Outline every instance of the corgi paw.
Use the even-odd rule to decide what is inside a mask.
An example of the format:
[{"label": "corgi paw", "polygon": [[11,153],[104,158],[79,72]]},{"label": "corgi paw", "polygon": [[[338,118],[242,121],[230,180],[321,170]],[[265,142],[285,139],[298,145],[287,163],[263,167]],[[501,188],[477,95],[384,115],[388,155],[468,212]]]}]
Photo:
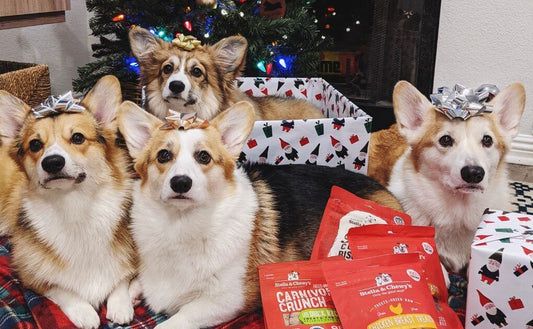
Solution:
[{"label": "corgi paw", "polygon": [[133,279],[130,283],[128,291],[131,299],[131,303],[132,303],[134,307],[140,304],[141,303],[142,293],[142,288],[139,280],[137,279]]},{"label": "corgi paw", "polygon": [[116,324],[125,324],[129,323],[133,320],[134,314],[134,309],[129,295],[126,289],[126,285],[123,289],[117,289],[108,297],[107,304],[107,311],[106,318]]},{"label": "corgi paw", "polygon": [[97,329],[100,324],[100,318],[98,314],[95,310],[90,304],[81,303],[77,303],[62,308],[62,310],[76,327],[84,329]]}]

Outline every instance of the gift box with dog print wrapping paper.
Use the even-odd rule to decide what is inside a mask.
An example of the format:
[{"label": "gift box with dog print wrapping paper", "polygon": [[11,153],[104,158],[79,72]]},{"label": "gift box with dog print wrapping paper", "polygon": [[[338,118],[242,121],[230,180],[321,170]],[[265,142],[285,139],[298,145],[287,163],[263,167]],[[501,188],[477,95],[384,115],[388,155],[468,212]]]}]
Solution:
[{"label": "gift box with dog print wrapping paper", "polygon": [[519,328],[533,328],[533,216],[517,213],[512,213],[496,210],[487,209],[477,230],[471,250],[471,261],[469,267],[469,277],[466,320],[466,329]]},{"label": "gift box with dog print wrapping paper", "polygon": [[300,98],[311,102],[321,109],[326,118],[301,120],[261,121],[255,123],[254,128],[245,145],[239,161],[244,162],[248,161],[280,165],[297,164],[320,165],[342,168],[367,174],[367,157],[372,118],[329,84],[321,78],[239,78],[236,83],[241,90],[250,95],[259,97],[270,95],[275,96]]}]

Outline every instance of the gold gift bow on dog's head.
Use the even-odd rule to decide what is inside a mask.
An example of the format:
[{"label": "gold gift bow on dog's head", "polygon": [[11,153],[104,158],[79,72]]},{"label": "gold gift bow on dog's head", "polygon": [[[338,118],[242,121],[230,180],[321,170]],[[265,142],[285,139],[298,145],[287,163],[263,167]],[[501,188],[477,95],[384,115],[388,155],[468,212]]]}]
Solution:
[{"label": "gold gift bow on dog's head", "polygon": [[201,41],[196,39],[195,37],[190,35],[186,35],[179,33],[176,38],[172,40],[172,44],[173,44],[185,50],[190,51],[199,47],[202,47],[201,42]]},{"label": "gold gift bow on dog's head", "polygon": [[204,128],[209,126],[209,121],[198,118],[197,112],[191,113],[182,113],[175,111],[169,109],[169,116],[165,117],[167,122],[159,129],[166,130],[171,130],[175,129],[180,130],[186,130],[196,128]]}]

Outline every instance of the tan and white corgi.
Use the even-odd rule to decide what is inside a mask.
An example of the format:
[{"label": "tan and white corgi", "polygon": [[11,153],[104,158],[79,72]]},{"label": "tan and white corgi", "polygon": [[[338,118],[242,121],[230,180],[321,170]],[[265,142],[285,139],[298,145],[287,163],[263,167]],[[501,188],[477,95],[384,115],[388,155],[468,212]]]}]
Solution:
[{"label": "tan and white corgi", "polygon": [[393,97],[394,110],[397,122],[392,128],[372,134],[370,146],[369,175],[384,185],[399,199],[404,209],[412,217],[414,225],[427,225],[436,227],[436,243],[441,260],[448,270],[461,271],[469,262],[471,243],[484,210],[489,207],[498,209],[509,210],[509,191],[506,165],[504,159],[512,139],[517,133],[520,120],[525,104],[525,91],[520,83],[512,84],[498,94],[492,101],[493,113],[471,117],[467,120],[458,119],[450,120],[436,109],[414,86],[402,80],[395,87]]},{"label": "tan and white corgi", "polygon": [[[130,102],[125,102],[119,111],[118,124],[141,179],[134,186],[132,214],[132,231],[139,255],[139,283],[146,302],[154,311],[169,314],[171,318],[156,328],[200,328],[213,326],[227,321],[240,314],[256,309],[260,304],[257,266],[266,263],[309,259],[319,225],[332,185],[337,185],[358,195],[396,209],[402,208],[392,195],[376,182],[366,176],[338,168],[300,165],[280,166],[258,164],[237,168],[235,162],[253,126],[254,118],[252,104],[240,102],[219,114],[211,123],[199,121],[183,125],[166,123]],[[139,285],[132,285],[133,292]]]},{"label": "tan and white corgi", "polygon": [[311,103],[300,99],[271,97],[251,97],[239,90],[234,83],[235,78],[239,76],[244,67],[247,47],[247,40],[241,36],[234,36],[224,39],[213,45],[198,47],[191,50],[186,50],[174,44],[163,40],[155,36],[145,29],[137,27],[131,30],[129,36],[132,51],[139,62],[141,77],[141,83],[146,86],[147,110],[161,119],[165,117],[170,109],[185,113],[196,112],[201,118],[210,120],[223,110],[237,102],[246,100],[252,103],[255,110],[256,120],[270,120],[319,118],[323,117],[321,111]]},{"label": "tan and white corgi", "polygon": [[131,181],[127,170],[128,166],[127,153],[115,146],[115,114],[121,102],[120,82],[114,77],[108,76],[101,79],[83,100],[82,105],[87,109],[74,113],[64,113],[37,118],[26,104],[6,92],[0,92],[0,133],[3,139],[0,165],[1,175],[0,205],[3,225],[10,234],[13,247],[12,263],[24,286],[53,300],[78,328],[99,328],[100,320],[97,310],[107,298],[107,318],[115,323],[126,324],[133,319],[134,312],[128,292],[129,281],[134,274],[135,256],[132,239],[129,233],[129,210],[131,203]]}]

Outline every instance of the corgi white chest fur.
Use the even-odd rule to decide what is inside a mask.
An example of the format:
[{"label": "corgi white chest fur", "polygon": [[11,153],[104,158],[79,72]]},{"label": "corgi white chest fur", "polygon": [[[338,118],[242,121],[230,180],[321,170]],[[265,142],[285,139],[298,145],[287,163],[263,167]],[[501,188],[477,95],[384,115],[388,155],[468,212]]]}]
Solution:
[{"label": "corgi white chest fur", "polygon": [[42,279],[75,292],[97,308],[107,297],[108,293],[126,276],[123,266],[114,254],[111,244],[115,229],[123,215],[123,202],[128,193],[126,189],[121,190],[100,186],[98,190],[93,190],[91,194],[82,190],[63,193],[46,194],[23,199],[23,208],[30,227],[34,229],[39,238],[46,243],[63,262],[65,266],[59,271],[54,267],[49,266],[35,255],[34,264],[40,269],[35,271]]},{"label": "corgi white chest fur", "polygon": [[[139,279],[143,289],[143,294],[151,308],[157,312],[176,313],[184,305],[197,298],[200,293],[208,297],[220,298],[227,292],[232,292],[225,301],[231,309],[239,309],[244,302],[244,294],[234,294],[243,290],[243,280],[246,269],[251,233],[254,227],[255,214],[258,208],[256,197],[250,183],[243,172],[235,170],[235,188],[222,199],[204,207],[181,213],[171,206],[167,207],[159,201],[154,200],[152,196],[144,195],[138,183],[134,190],[134,205],[132,211],[132,225],[134,238],[142,259]],[[208,310],[197,310],[202,313]]]}]

